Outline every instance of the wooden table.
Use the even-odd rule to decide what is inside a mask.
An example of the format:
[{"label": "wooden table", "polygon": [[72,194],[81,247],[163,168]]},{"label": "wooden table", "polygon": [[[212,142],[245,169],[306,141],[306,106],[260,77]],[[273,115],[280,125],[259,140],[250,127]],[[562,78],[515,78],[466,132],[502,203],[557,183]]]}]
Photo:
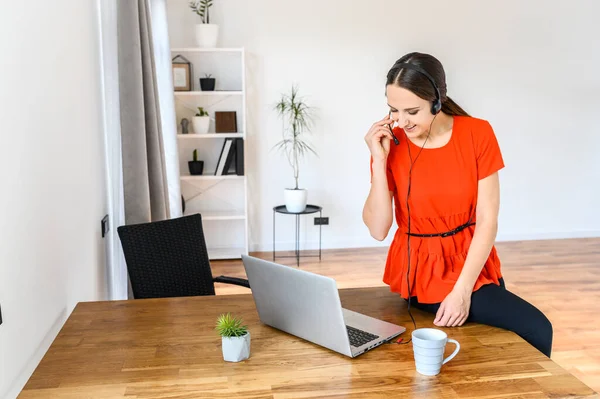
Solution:
[{"label": "wooden table", "polygon": [[[166,398],[378,398],[403,397],[434,398],[472,398],[501,396],[505,398],[599,398],[595,392],[514,334],[482,325],[467,325],[443,330],[461,343],[461,352],[435,377],[426,377],[416,373],[411,345],[385,344],[353,360],[259,323],[252,295],[238,295],[82,303],[78,304],[19,396],[20,399],[37,398],[133,398],[137,399]],[[409,330],[401,336],[408,337],[413,328],[404,301],[384,288],[343,289],[340,294],[344,307],[392,322],[405,325]],[[223,362],[220,340],[213,328],[218,315],[227,311],[243,316],[251,331],[251,357],[243,363]],[[433,317],[414,309],[417,327],[433,327]],[[447,355],[455,347],[448,344]]]}]

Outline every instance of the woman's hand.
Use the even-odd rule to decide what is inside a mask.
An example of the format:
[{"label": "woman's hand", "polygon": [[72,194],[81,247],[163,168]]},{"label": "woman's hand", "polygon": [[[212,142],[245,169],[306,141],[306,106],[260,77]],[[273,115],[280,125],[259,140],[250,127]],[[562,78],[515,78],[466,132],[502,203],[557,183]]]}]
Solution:
[{"label": "woman's hand", "polygon": [[390,150],[390,141],[392,137],[389,126],[393,125],[393,120],[387,114],[385,118],[373,124],[365,136],[365,140],[368,146],[374,161],[384,161],[386,160]]},{"label": "woman's hand", "polygon": [[442,327],[454,327],[463,325],[467,319],[470,311],[471,296],[471,292],[465,290],[453,289],[446,297],[441,304],[434,320],[434,325]]}]

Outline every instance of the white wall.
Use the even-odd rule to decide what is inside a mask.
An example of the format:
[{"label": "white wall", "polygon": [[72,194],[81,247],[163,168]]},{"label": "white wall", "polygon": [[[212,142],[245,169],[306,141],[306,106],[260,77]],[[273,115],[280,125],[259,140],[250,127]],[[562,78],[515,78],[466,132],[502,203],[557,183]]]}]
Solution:
[{"label": "white wall", "polygon": [[[270,250],[272,237],[272,207],[283,202],[283,188],[293,184],[293,177],[285,159],[268,150],[280,139],[280,123],[271,108],[281,92],[296,82],[308,101],[319,109],[320,119],[312,137],[320,156],[306,161],[301,168],[300,184],[309,190],[309,202],[322,205],[331,225],[324,227],[323,247],[381,246],[370,236],[360,217],[369,188],[369,154],[362,138],[371,124],[387,113],[384,85],[386,72],[396,59],[410,51],[432,52],[445,64],[449,94],[472,115],[490,120],[497,134],[507,166],[501,173],[501,206],[499,240],[589,236],[600,235],[600,157],[600,127],[596,124],[600,83],[600,28],[593,19],[600,14],[600,3],[593,0],[576,0],[575,5],[557,1],[510,1],[483,2],[474,0],[429,2],[373,0],[366,5],[339,0],[298,2],[271,0],[222,0],[214,3],[213,21],[221,26],[220,46],[245,46],[248,53],[249,163],[248,171],[251,194],[251,250]],[[168,0],[171,46],[194,46],[194,17],[184,0]],[[282,216],[278,248],[292,247],[293,219]],[[311,218],[305,217],[302,227],[303,247],[315,247],[317,234]],[[282,232],[285,222],[289,232]]]},{"label": "white wall", "polygon": [[104,245],[100,234],[100,221],[105,212],[106,198],[101,110],[100,66],[96,5],[94,1],[57,0],[53,2],[34,0],[26,2],[8,2],[0,15],[0,135],[0,183],[3,191],[0,197],[1,220],[0,239],[0,301],[4,321],[0,328],[0,398],[15,398],[77,302],[107,298]]}]

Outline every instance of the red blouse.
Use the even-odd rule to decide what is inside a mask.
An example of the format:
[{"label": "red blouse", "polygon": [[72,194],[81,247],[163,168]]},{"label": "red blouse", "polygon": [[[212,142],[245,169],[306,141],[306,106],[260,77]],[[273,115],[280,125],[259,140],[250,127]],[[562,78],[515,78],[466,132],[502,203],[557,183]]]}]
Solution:
[{"label": "red blouse", "polygon": [[[476,207],[479,181],[504,167],[504,163],[496,137],[488,121],[471,117],[454,116],[451,138],[447,144],[438,148],[423,148],[412,168],[410,200],[411,233],[439,233],[451,230],[470,221],[476,222]],[[462,270],[476,226],[472,225],[452,236],[444,237],[410,237],[411,264],[409,276],[412,296],[417,296],[420,303],[440,303],[453,288]],[[395,128],[394,133],[400,140],[400,145],[391,144],[387,162],[387,177],[389,188],[393,193],[394,213],[398,228],[389,249],[383,279],[393,292],[397,292],[404,298],[408,298],[407,274],[407,210],[406,201],[408,185],[408,174],[411,163],[408,148],[414,161],[421,148],[408,140],[401,128]],[[494,246],[474,286],[474,291],[489,283],[499,284],[501,273],[500,261]]]}]

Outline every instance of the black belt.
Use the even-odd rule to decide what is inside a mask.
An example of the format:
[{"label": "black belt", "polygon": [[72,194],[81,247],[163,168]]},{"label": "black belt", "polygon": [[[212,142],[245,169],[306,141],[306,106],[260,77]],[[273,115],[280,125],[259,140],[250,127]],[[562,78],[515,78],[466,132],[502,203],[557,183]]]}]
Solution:
[{"label": "black belt", "polygon": [[406,233],[407,235],[419,237],[434,237],[438,236],[442,237],[446,237],[454,235],[461,231],[470,226],[475,225],[475,222],[468,222],[462,225],[461,225],[454,229],[446,232],[440,233],[421,234],[415,233]]}]

